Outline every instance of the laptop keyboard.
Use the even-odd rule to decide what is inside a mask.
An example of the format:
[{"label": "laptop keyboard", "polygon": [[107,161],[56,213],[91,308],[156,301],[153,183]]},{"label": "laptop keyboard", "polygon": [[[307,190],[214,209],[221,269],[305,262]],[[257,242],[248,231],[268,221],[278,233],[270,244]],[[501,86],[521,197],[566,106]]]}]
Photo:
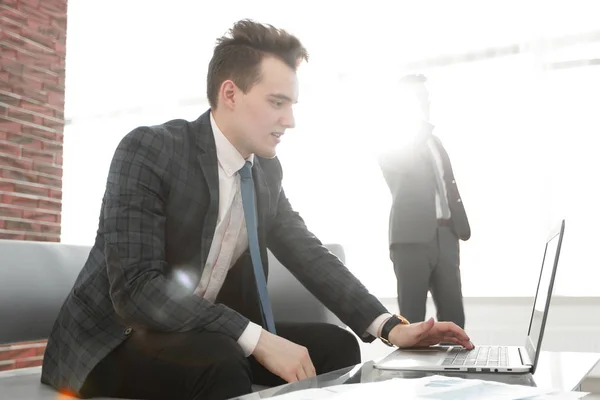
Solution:
[{"label": "laptop keyboard", "polygon": [[508,347],[486,346],[482,346],[469,350],[462,348],[453,348],[443,362],[442,365],[479,366],[508,366]]}]

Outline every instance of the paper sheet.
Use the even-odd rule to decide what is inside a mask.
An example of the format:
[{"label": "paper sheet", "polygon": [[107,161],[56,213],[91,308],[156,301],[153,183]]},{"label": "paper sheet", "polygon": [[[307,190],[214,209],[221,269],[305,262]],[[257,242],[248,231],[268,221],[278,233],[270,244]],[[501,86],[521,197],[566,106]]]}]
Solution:
[{"label": "paper sheet", "polygon": [[484,399],[489,400],[503,399],[522,400],[571,400],[583,398],[588,393],[575,392],[558,393],[550,389],[515,385],[511,385],[488,381],[437,376],[430,376],[417,379],[401,379],[397,378],[381,382],[334,386],[320,389],[309,389],[274,397],[279,400],[338,400],[384,398],[395,398],[389,394],[398,393],[398,398],[409,399],[451,400],[455,399],[466,400]]}]

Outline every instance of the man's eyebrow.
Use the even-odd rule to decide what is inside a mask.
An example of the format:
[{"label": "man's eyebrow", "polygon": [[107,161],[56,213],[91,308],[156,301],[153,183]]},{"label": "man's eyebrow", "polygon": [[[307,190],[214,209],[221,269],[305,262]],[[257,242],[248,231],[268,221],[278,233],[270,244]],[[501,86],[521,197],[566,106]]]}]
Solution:
[{"label": "man's eyebrow", "polygon": [[292,100],[289,96],[282,94],[271,94],[268,96],[282,100],[287,101],[291,103],[297,103],[297,101]]}]

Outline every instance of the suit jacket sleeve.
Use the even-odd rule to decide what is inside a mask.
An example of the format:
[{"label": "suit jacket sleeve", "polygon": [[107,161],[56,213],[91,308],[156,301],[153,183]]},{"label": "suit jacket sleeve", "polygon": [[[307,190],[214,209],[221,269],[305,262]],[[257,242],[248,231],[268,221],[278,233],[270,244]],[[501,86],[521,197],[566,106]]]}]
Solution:
[{"label": "suit jacket sleeve", "polygon": [[283,190],[280,192],[276,215],[268,234],[268,246],[277,259],[316,297],[356,333],[364,342],[372,342],[375,338],[366,332],[368,327],[379,316],[387,311],[383,305],[371,294],[367,290],[336,256],[331,253],[322,244],[317,237],[308,230],[302,218],[292,208]]},{"label": "suit jacket sleeve", "polygon": [[165,259],[165,206],[168,196],[170,182],[169,178],[172,147],[169,134],[165,131],[156,131],[152,128],[138,128],[124,138],[116,150],[110,167],[103,205],[103,233],[111,299],[118,315],[131,324],[161,331],[176,332],[197,330],[223,333],[237,340],[248,324],[248,320],[233,310],[223,305],[210,303],[194,294],[194,289],[185,284],[185,279],[179,279],[169,274],[170,269]]}]

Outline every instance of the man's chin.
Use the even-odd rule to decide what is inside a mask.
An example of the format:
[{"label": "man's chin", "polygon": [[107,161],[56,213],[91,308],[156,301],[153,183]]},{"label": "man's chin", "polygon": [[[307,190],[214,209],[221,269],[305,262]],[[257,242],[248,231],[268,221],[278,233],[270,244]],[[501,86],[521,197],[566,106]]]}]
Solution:
[{"label": "man's chin", "polygon": [[268,159],[272,159],[276,157],[277,155],[276,148],[271,148],[273,149],[263,149],[255,152],[254,154],[262,158]]}]

